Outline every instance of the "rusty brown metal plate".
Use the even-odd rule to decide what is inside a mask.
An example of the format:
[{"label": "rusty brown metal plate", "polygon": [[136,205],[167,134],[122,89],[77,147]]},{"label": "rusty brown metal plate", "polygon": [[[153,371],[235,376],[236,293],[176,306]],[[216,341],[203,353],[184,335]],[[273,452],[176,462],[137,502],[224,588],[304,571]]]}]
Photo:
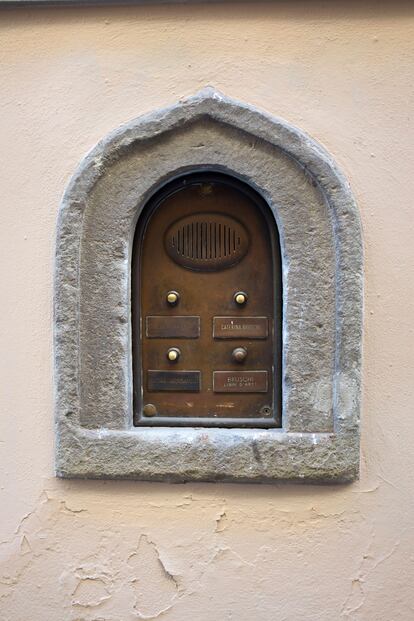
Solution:
[{"label": "rusty brown metal plate", "polygon": [[200,371],[170,371],[148,370],[147,375],[147,390],[150,392],[199,392],[201,387],[201,380]]},{"label": "rusty brown metal plate", "polygon": [[267,317],[243,317],[232,316],[228,317],[213,317],[213,338],[220,339],[264,339],[268,337],[268,321]]},{"label": "rusty brown metal plate", "polygon": [[268,388],[268,370],[257,370],[255,371],[213,371],[213,388],[214,392],[223,393],[258,393],[267,392]]},{"label": "rusty brown metal plate", "polygon": [[[278,426],[281,420],[280,355],[281,329],[281,284],[279,244],[274,219],[264,201],[248,187],[226,176],[217,174],[199,174],[179,179],[162,189],[148,205],[139,221],[134,244],[132,284],[134,397],[134,425],[177,425]],[[144,407],[150,404],[154,412],[151,416],[143,415]],[[236,348],[243,348],[243,356],[234,355]],[[178,351],[179,355],[172,359],[170,351]]]},{"label": "rusty brown metal plate", "polygon": [[146,336],[149,338],[198,338],[200,335],[200,317],[196,316],[146,316]]}]

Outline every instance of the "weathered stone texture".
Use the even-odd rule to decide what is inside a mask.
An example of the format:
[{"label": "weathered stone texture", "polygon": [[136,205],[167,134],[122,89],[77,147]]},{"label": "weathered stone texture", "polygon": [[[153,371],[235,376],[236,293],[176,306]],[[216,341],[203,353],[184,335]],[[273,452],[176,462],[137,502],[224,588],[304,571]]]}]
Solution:
[{"label": "weathered stone texture", "polygon": [[[84,160],[64,195],[59,222],[56,269],[55,340],[57,396],[57,475],[67,477],[120,477],[152,480],[271,481],[286,479],[317,481],[348,481],[357,477],[359,461],[359,408],[362,290],[362,249],[358,214],[348,186],[325,151],[304,134],[281,121],[208,89],[193,97],[125,125],[101,142]],[[132,240],[137,217],[150,196],[164,183],[189,170],[225,171],[250,184],[265,197],[275,217],[280,233],[283,270],[283,430],[138,428],[132,427],[132,395],[130,305],[130,271]]]}]

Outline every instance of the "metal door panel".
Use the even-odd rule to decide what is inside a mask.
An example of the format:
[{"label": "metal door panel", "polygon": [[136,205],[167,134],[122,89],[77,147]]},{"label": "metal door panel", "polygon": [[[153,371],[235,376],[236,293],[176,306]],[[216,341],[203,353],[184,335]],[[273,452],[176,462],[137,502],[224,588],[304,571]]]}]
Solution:
[{"label": "metal door panel", "polygon": [[227,176],[207,173],[202,175],[190,175],[169,185],[151,201],[138,225],[134,243],[132,298],[133,317],[134,421],[135,425],[182,425],[280,426],[280,374],[281,300],[280,256],[277,230],[269,209],[262,199],[247,186]]}]

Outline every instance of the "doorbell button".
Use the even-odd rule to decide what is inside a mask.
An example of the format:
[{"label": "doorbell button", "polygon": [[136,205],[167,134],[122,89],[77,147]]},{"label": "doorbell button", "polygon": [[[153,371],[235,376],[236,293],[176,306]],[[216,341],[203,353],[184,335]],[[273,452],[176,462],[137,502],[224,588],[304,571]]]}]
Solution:
[{"label": "doorbell button", "polygon": [[237,305],[241,306],[246,304],[248,297],[246,293],[241,291],[234,293],[234,301],[235,301]]},{"label": "doorbell button", "polygon": [[170,306],[174,306],[178,304],[179,298],[180,297],[178,292],[174,291],[169,291],[167,294],[166,298],[167,302]]},{"label": "doorbell button", "polygon": [[167,357],[170,362],[177,362],[181,354],[181,352],[178,348],[174,347],[170,348],[169,348],[167,352]]}]

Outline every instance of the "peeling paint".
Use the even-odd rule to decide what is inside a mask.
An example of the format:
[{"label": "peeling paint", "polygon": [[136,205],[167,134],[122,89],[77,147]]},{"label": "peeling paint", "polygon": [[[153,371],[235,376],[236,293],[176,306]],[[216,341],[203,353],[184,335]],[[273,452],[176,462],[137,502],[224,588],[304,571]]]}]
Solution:
[{"label": "peeling paint", "polygon": [[130,554],[128,559],[128,563],[134,570],[135,577],[131,581],[135,594],[135,602],[134,607],[139,619],[153,619],[158,617],[172,606],[174,600],[177,596],[179,592],[179,583],[175,576],[168,571],[162,559],[159,551],[155,543],[149,540],[148,535],[141,535],[139,541],[136,551]]},{"label": "peeling paint", "polygon": [[80,578],[72,595],[72,605],[86,607],[97,607],[110,597],[110,594],[104,580],[99,577],[88,576]]},{"label": "peeling paint", "polygon": [[223,508],[222,510],[216,518],[216,526],[215,531],[218,532],[223,532],[228,526],[228,518],[225,510]]}]

